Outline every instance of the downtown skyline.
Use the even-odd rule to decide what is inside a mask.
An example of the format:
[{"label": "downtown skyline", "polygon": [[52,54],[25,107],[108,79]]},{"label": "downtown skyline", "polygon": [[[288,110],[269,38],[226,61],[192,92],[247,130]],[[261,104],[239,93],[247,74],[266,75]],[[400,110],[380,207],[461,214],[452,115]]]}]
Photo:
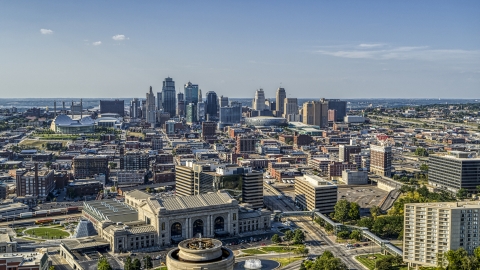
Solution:
[{"label": "downtown skyline", "polygon": [[332,3],[307,1],[300,4],[291,2],[278,2],[274,5],[266,2],[183,2],[179,3],[159,2],[130,3],[126,2],[108,2],[56,3],[48,1],[43,3],[30,2],[26,5],[14,2],[3,3],[0,12],[0,23],[4,26],[0,31],[0,58],[4,64],[0,66],[0,91],[3,98],[42,97],[74,97],[123,98],[143,95],[151,84],[154,92],[161,91],[163,79],[170,76],[177,82],[176,92],[183,92],[182,85],[190,81],[198,85],[204,94],[210,91],[233,98],[252,98],[258,88],[262,88],[272,97],[279,86],[296,97],[367,98],[478,98],[480,86],[480,20],[478,16],[480,4],[474,1],[463,1],[459,4],[446,1],[424,1],[420,3],[380,2],[366,1],[361,3],[350,1]]}]

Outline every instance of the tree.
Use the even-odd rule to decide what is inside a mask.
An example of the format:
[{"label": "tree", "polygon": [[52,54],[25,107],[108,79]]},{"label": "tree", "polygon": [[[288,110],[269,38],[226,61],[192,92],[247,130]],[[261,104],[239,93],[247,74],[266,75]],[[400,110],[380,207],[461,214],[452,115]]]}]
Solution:
[{"label": "tree", "polygon": [[334,218],[338,221],[343,223],[344,221],[348,220],[349,213],[350,207],[350,203],[346,200],[340,200],[335,204],[334,211]]},{"label": "tree", "polygon": [[348,214],[348,215],[351,220],[356,220],[360,219],[360,206],[355,202],[351,202],[350,204],[350,208]]},{"label": "tree", "polygon": [[350,235],[351,234],[347,231],[341,231],[337,233],[337,237],[343,239],[348,239]]},{"label": "tree", "polygon": [[132,270],[132,261],[130,256],[127,256],[125,260],[124,266],[124,270]]},{"label": "tree", "polygon": [[274,234],[271,239],[272,242],[275,243],[280,243],[281,241],[281,239],[278,234]]},{"label": "tree", "polygon": [[146,190],[147,193],[151,193],[152,191],[150,187],[147,187]]},{"label": "tree", "polygon": [[468,194],[466,189],[464,188],[460,188],[457,193],[456,195],[458,199],[462,200],[466,198]]},{"label": "tree", "polygon": [[144,257],[144,265],[146,269],[153,268],[152,258],[151,257],[147,255],[147,256]]},{"label": "tree", "polygon": [[49,270],[55,270],[55,266],[51,266],[50,265]]},{"label": "tree", "polygon": [[290,230],[289,230],[285,232],[283,237],[285,241],[291,241],[293,239],[294,235],[294,233]]},{"label": "tree", "polygon": [[294,235],[293,240],[294,244],[299,244],[303,243],[304,239],[305,241],[305,236],[304,232],[300,229],[296,229],[294,233]]},{"label": "tree", "polygon": [[329,251],[325,251],[322,255],[317,257],[317,258],[313,264],[309,269],[312,270],[346,270],[348,269],[346,265],[338,258],[335,258],[333,254]]},{"label": "tree", "polygon": [[420,170],[426,172],[428,171],[429,167],[428,165],[424,163],[424,165],[423,163],[420,167]]},{"label": "tree", "polygon": [[418,147],[415,151],[415,155],[420,156],[428,156],[428,152],[424,149],[426,148],[420,147]]},{"label": "tree", "polygon": [[370,208],[370,212],[373,218],[376,219],[381,213],[381,208],[378,206],[375,205]]},{"label": "tree", "polygon": [[109,168],[111,169],[115,169],[117,167],[117,163],[115,162],[109,162]]},{"label": "tree", "polygon": [[350,239],[355,239],[353,240],[360,241],[362,237],[362,236],[361,232],[357,230],[353,230],[355,231],[352,231],[350,235]]},{"label": "tree", "polygon": [[357,222],[357,226],[361,227],[365,227],[369,229],[373,228],[374,220],[372,217],[363,217]]},{"label": "tree", "polygon": [[101,257],[98,261],[97,266],[97,270],[113,270],[112,268],[105,257]]},{"label": "tree", "polygon": [[294,253],[300,255],[304,256],[308,255],[309,251],[309,249],[303,246],[301,247],[300,247],[294,250]]},{"label": "tree", "polygon": [[139,259],[137,258],[135,258],[132,264],[132,270],[141,270],[141,263]]}]

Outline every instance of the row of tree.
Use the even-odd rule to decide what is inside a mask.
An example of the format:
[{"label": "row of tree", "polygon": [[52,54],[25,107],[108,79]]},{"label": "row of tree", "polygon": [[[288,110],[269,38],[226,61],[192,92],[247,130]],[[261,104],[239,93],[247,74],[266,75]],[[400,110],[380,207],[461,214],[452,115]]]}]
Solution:
[{"label": "row of tree", "polygon": [[284,233],[283,240],[282,239],[278,234],[274,234],[271,239],[273,243],[279,243],[283,241],[287,241],[288,242],[292,241],[293,244],[301,244],[303,243],[305,239],[305,235],[303,231],[301,229],[297,229],[294,231],[289,230]]},{"label": "row of tree", "polygon": [[[132,261],[131,257],[129,255],[125,260],[124,265],[124,269],[127,270],[141,270],[142,266],[141,261],[137,258],[136,258]],[[99,259],[97,266],[97,270],[112,270],[112,268],[108,261],[105,257],[103,257]],[[150,256],[146,256],[143,258],[144,264],[144,268],[147,269],[153,268],[153,264],[152,259]]]},{"label": "row of tree", "polygon": [[341,261],[341,259],[335,257],[332,252],[327,250],[328,251],[324,251],[322,255],[317,257],[315,261],[305,260],[301,265],[300,270],[347,270],[348,268],[345,263]]}]

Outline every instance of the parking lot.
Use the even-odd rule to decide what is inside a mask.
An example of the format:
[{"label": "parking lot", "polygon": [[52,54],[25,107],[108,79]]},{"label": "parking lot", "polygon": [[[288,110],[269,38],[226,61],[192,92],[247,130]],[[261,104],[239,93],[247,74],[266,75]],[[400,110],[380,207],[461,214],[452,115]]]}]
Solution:
[{"label": "parking lot", "polygon": [[354,186],[356,187],[340,186],[338,188],[338,199],[345,199],[349,201],[358,203],[361,208],[369,208],[375,205],[379,206],[382,201],[388,193],[388,192],[380,189],[375,186],[370,186],[366,185],[364,186]]}]

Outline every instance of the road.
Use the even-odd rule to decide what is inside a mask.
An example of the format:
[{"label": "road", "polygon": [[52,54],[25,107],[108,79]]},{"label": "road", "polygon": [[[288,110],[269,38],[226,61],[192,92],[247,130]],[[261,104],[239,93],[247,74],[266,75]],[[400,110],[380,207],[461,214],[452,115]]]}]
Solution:
[{"label": "road", "polygon": [[49,218],[57,220],[63,220],[74,217],[79,217],[83,215],[80,213],[76,213],[74,214],[58,215],[43,217],[37,217],[22,219],[18,219],[18,218],[13,221],[4,221],[0,222],[0,227],[4,226],[8,226],[12,224],[16,224],[28,222],[34,222],[39,219],[45,219]]}]

